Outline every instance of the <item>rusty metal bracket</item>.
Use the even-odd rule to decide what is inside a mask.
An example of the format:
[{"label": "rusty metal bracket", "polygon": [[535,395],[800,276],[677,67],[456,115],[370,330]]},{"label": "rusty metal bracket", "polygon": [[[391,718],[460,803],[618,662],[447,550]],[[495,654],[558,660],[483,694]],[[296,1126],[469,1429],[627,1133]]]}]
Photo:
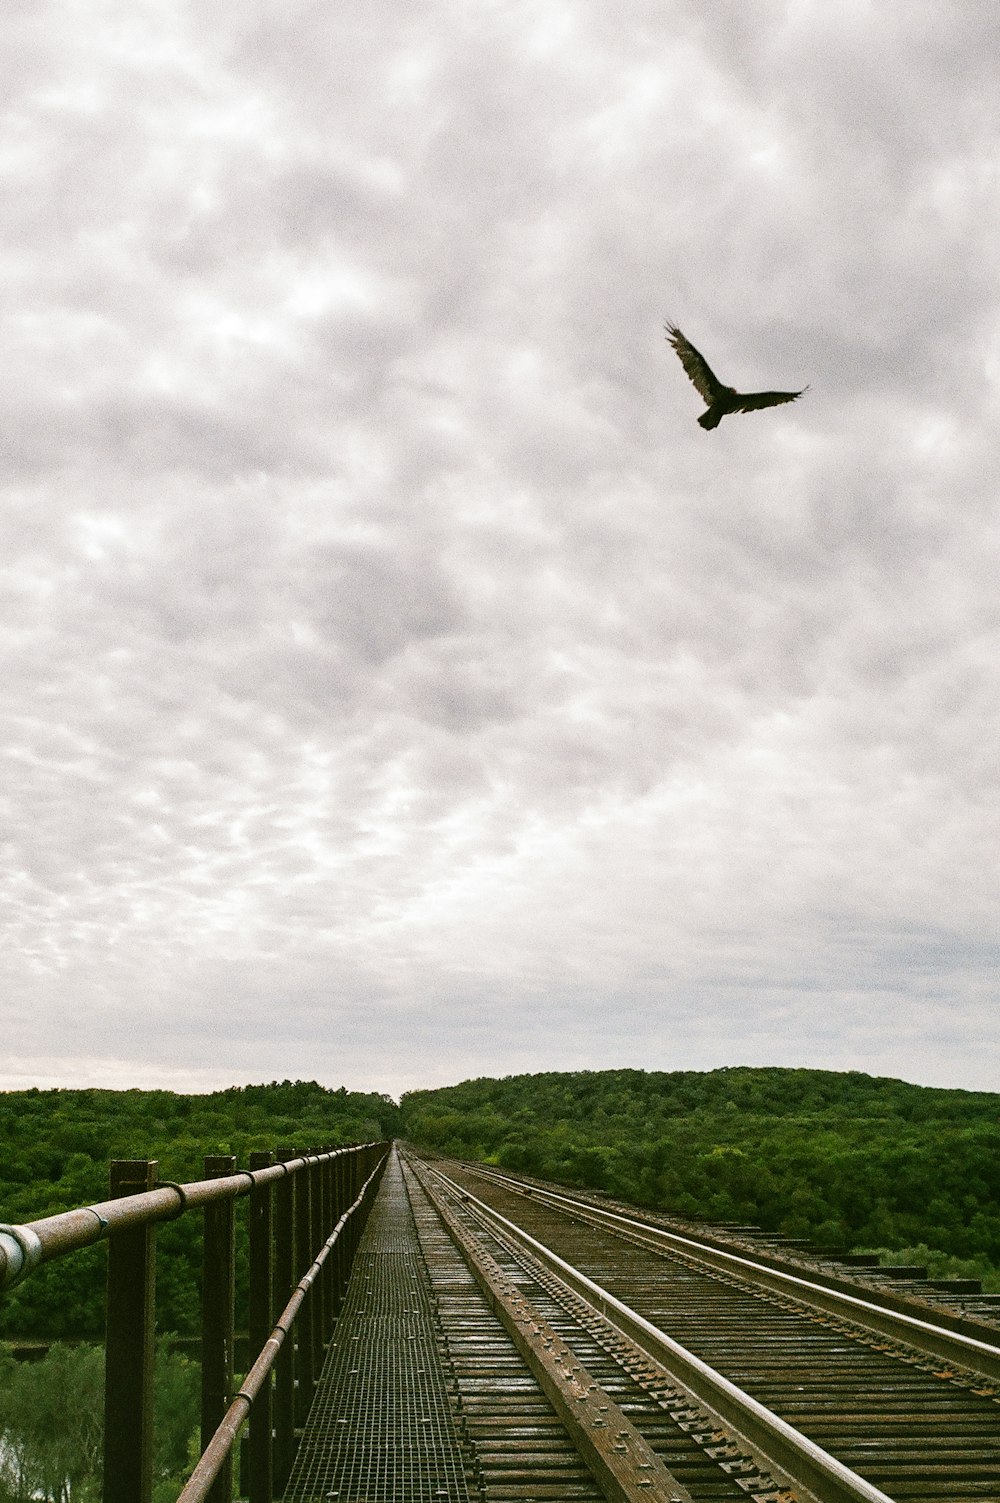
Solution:
[{"label": "rusty metal bracket", "polygon": [[99,1228],[97,1241],[101,1240],[109,1231],[109,1221],[94,1206],[83,1208],[92,1215],[96,1220]]},{"label": "rusty metal bracket", "polygon": [[182,1184],[171,1180],[163,1179],[157,1179],[153,1189],[160,1189],[167,1188],[173,1190],[178,1196],[178,1207],[172,1216],[164,1219],[171,1220],[178,1219],[188,1210],[188,1200],[185,1188]]}]

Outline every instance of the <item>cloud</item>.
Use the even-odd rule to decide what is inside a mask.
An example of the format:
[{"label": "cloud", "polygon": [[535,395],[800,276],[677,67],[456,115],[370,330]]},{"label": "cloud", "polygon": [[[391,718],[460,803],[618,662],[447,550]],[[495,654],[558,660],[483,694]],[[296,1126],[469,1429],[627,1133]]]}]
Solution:
[{"label": "cloud", "polygon": [[[865,8],[703,6],[500,4],[458,19],[435,4],[217,6],[209,17],[173,5],[12,12],[3,25],[19,66],[6,137],[3,432],[0,912],[7,1021],[0,1081],[210,1084],[299,1075],[388,1090],[513,1069],[774,1063],[869,1069],[933,1083],[988,1087],[995,881],[997,268],[993,9],[969,5],[946,34],[928,5],[874,20]],[[811,386],[801,404],[698,429],[698,400],[661,332],[669,315],[734,383]]]}]

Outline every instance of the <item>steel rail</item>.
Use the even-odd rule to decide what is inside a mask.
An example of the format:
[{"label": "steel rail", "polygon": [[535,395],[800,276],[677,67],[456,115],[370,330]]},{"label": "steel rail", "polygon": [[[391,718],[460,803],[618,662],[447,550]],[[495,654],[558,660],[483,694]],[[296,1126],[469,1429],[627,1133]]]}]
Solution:
[{"label": "steel rail", "polygon": [[248,1419],[254,1403],[267,1381],[276,1359],[306,1296],[318,1277],[327,1258],[336,1245],[350,1219],[364,1204],[385,1165],[388,1155],[387,1149],[350,1206],[344,1212],[307,1271],[299,1282],[246,1376],[178,1498],[176,1503],[203,1503]]},{"label": "steel rail", "polygon": [[637,1242],[654,1251],[674,1250],[696,1258],[708,1266],[747,1278],[773,1292],[793,1297],[828,1314],[843,1318],[949,1362],[959,1364],[993,1380],[1000,1379],[1000,1347],[915,1316],[907,1315],[848,1293],[829,1289],[802,1277],[765,1266],[749,1258],[702,1244],[698,1241],[535,1185],[527,1185],[493,1171],[471,1166],[476,1174],[532,1199],[570,1208],[574,1217],[611,1230],[621,1229]]},{"label": "steel rail", "polygon": [[742,1441],[824,1503],[894,1503],[890,1497],[858,1475],[668,1335],[514,1223],[438,1169],[426,1166],[449,1192],[529,1250],[585,1300],[665,1368],[669,1376],[720,1416]]},{"label": "steel rail", "polygon": [[678,1503],[694,1503],[690,1493],[669,1470],[608,1391],[602,1387],[540,1311],[506,1274],[481,1241],[427,1182],[426,1171],[410,1163],[415,1178],[442,1221],[483,1294],[548,1399],[607,1499],[614,1503],[639,1503],[650,1496]]},{"label": "steel rail", "polygon": [[257,1186],[265,1185],[319,1164],[375,1146],[371,1143],[308,1154],[256,1170],[244,1170],[230,1175],[183,1184],[164,1182],[157,1188],[48,1216],[25,1224],[0,1226],[0,1292],[20,1282],[41,1264],[104,1240],[118,1230],[171,1220],[188,1210],[202,1207],[212,1202],[243,1197]]}]

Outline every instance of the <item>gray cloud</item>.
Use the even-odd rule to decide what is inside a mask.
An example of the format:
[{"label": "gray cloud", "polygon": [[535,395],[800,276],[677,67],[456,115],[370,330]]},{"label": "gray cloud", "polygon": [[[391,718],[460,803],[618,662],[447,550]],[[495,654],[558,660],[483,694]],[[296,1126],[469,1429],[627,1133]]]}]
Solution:
[{"label": "gray cloud", "polygon": [[[6,124],[4,328],[0,741],[0,977],[7,1000],[0,1081],[194,1086],[298,1074],[390,1090],[512,1069],[774,1063],[869,1069],[934,1083],[990,1087],[997,888],[997,486],[996,19],[991,5],[969,5],[943,29],[930,5],[884,15],[736,4],[562,8],[521,0],[458,18],[433,4],[215,6],[210,17],[170,3],[129,10],[115,2],[92,17],[11,12],[3,26],[19,70]],[[667,315],[737,384],[811,384],[802,403],[699,430],[697,397],[661,334]]]}]

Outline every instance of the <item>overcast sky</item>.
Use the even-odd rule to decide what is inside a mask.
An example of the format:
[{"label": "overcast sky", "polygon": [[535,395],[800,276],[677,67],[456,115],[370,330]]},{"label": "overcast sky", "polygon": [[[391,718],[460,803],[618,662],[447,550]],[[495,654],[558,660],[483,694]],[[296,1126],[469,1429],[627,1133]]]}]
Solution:
[{"label": "overcast sky", "polygon": [[[390,1092],[526,1070],[755,1064],[857,1069],[937,1085],[998,1089],[1000,869],[1000,248],[1000,15],[995,0],[841,0],[336,0],[16,0],[4,9],[2,364],[1,1088],[85,1084],[193,1089],[288,1077]],[[702,403],[662,333],[669,316],[732,385],[811,389],[797,403],[698,427]]]}]

